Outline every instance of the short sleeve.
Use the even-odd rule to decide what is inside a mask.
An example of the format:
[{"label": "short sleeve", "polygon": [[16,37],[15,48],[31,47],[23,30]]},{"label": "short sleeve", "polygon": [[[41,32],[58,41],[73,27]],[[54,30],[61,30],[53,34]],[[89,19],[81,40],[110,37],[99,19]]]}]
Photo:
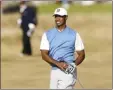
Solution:
[{"label": "short sleeve", "polygon": [[79,51],[84,50],[84,45],[80,36],[77,32],[76,34],[76,38],[75,45],[75,51]]},{"label": "short sleeve", "polygon": [[46,34],[45,32],[42,36],[40,47],[40,50],[49,50],[49,40],[48,42]]}]

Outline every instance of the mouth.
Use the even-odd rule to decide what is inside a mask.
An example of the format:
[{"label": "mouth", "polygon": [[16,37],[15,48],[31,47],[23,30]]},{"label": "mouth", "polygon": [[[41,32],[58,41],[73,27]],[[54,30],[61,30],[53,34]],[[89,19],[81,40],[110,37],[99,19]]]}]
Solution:
[{"label": "mouth", "polygon": [[62,23],[58,21],[56,22],[58,25]]}]

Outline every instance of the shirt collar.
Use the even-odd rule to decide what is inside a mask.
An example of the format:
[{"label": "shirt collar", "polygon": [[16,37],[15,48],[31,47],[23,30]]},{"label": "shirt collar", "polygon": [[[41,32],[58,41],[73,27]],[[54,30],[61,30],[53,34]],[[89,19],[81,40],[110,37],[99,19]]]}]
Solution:
[{"label": "shirt collar", "polygon": [[67,25],[64,29],[60,30],[59,29],[55,27],[58,32],[62,32],[63,31],[67,28]]}]

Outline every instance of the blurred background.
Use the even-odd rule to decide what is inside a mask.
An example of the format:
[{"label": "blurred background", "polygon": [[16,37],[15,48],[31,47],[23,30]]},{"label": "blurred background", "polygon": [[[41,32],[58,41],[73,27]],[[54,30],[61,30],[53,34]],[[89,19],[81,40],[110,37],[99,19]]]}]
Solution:
[{"label": "blurred background", "polygon": [[79,89],[83,88],[88,89],[108,89],[112,88],[112,1],[105,1],[100,0],[92,1],[74,1],[72,0],[68,1],[64,0],[60,1],[61,0],[51,1],[28,1],[29,4],[32,5],[36,6],[37,10],[37,13],[38,25],[32,37],[31,43],[32,41],[33,54],[32,56],[28,56],[20,57],[19,54],[22,47],[21,40],[21,32],[20,28],[17,24],[17,19],[20,17],[19,12],[19,1],[14,1],[9,0],[11,1],[2,1],[1,4],[1,85],[2,89],[8,88],[11,89],[17,88],[18,89],[26,88],[31,89],[31,88],[38,89],[48,89],[49,87],[50,70],[50,66],[45,62],[42,60],[40,52],[40,42],[42,34],[50,28],[54,27],[54,19],[52,16],[54,12],[54,10],[58,7],[63,7],[67,9],[68,11],[69,16],[67,21],[67,25],[72,28],[78,31],[84,43],[86,52],[86,57],[83,63],[79,66],[78,67],[78,80],[75,86],[75,88]]}]

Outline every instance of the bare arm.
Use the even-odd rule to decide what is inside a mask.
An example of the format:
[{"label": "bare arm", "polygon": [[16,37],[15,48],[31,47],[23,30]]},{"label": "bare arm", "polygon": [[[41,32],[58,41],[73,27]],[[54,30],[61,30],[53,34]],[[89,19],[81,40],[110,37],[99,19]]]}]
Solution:
[{"label": "bare arm", "polygon": [[67,68],[67,64],[63,62],[59,62],[55,60],[48,55],[49,51],[47,50],[41,50],[42,59],[44,60],[51,65],[51,64],[55,65],[61,69],[64,70]]},{"label": "bare arm", "polygon": [[85,51],[83,50],[79,51],[76,51],[77,55],[76,62],[75,61],[76,65],[77,65],[81,64],[85,58]]},{"label": "bare arm", "polygon": [[58,63],[59,62],[49,57],[48,52],[50,51],[46,50],[41,50],[42,59],[46,61],[47,63],[57,65]]}]

